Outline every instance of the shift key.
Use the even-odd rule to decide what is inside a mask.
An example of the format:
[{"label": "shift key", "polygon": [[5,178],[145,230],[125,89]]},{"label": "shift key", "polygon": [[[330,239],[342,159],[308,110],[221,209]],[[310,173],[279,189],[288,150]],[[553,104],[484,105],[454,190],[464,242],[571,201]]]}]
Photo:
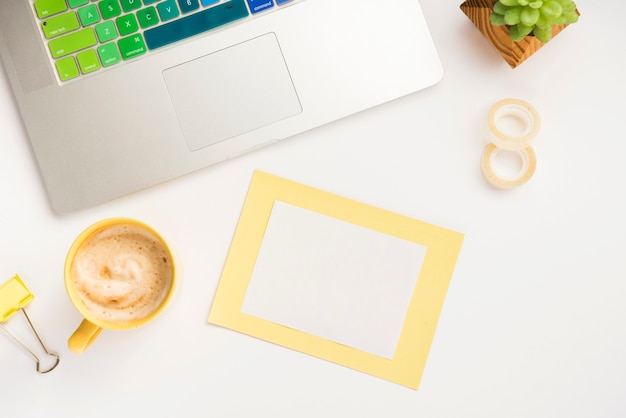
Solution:
[{"label": "shift key", "polygon": [[49,42],[49,47],[53,58],[58,58],[81,50],[93,46],[97,44],[97,40],[94,32],[92,28],[87,28],[59,38],[54,39]]}]

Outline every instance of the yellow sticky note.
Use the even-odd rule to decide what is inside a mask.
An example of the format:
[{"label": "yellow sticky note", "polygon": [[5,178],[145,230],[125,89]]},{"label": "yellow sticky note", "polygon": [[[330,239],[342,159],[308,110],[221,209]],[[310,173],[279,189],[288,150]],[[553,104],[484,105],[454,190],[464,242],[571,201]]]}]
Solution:
[{"label": "yellow sticky note", "polygon": [[211,309],[209,322],[413,388],[418,388],[447,290],[463,239],[462,234],[258,171],[253,177]]}]

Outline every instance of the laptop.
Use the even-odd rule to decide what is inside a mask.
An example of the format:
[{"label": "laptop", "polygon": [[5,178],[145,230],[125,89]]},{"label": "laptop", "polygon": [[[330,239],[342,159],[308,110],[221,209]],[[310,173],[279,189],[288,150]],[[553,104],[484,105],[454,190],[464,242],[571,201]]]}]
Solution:
[{"label": "laptop", "polygon": [[418,1],[330,0],[0,0],[0,54],[28,134],[52,206],[60,213],[68,213],[102,203],[211,165],[436,84],[443,77],[441,64]]}]

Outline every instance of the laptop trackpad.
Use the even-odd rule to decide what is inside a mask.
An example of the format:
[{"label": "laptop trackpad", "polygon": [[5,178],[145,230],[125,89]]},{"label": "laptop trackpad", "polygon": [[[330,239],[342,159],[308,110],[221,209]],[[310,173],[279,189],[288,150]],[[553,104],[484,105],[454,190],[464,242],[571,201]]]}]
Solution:
[{"label": "laptop trackpad", "polygon": [[302,109],[277,40],[275,34],[270,33],[168,69],[163,72],[168,89],[189,148],[193,151],[270,124],[300,113]]}]

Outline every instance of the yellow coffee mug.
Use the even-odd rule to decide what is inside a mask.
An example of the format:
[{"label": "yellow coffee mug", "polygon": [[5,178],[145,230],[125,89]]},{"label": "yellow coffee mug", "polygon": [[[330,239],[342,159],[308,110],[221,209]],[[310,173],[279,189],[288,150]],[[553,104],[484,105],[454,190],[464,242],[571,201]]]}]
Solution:
[{"label": "yellow coffee mug", "polygon": [[[110,218],[98,222],[88,227],[75,239],[68,252],[65,262],[64,277],[66,290],[70,300],[74,306],[84,318],[79,326],[68,340],[68,346],[74,353],[82,353],[91,345],[104,329],[117,330],[126,330],[141,326],[151,321],[161,313],[171,300],[175,290],[177,277],[174,256],[166,241],[151,227],[137,220],[128,218]],[[157,299],[161,301],[152,308],[146,315],[136,318],[127,318],[122,321],[104,319],[95,315],[93,310],[88,307],[88,303],[83,299],[75,281],[74,272],[74,265],[78,252],[83,260],[85,252],[91,251],[91,242],[105,234],[113,234],[122,228],[141,230],[141,234],[151,237],[160,247],[156,249],[161,251],[159,257],[164,263],[163,271],[170,276],[165,279],[166,285]],[[95,269],[101,269],[103,273],[115,280],[115,273],[111,273],[108,267],[99,266]],[[128,257],[127,253],[119,252],[115,256]],[[136,275],[136,268],[131,265],[131,274]],[[143,251],[147,251],[143,245],[138,247]],[[132,285],[123,283],[125,289]],[[133,263],[133,261],[124,260],[123,262]],[[125,248],[123,244],[120,248]]]}]

